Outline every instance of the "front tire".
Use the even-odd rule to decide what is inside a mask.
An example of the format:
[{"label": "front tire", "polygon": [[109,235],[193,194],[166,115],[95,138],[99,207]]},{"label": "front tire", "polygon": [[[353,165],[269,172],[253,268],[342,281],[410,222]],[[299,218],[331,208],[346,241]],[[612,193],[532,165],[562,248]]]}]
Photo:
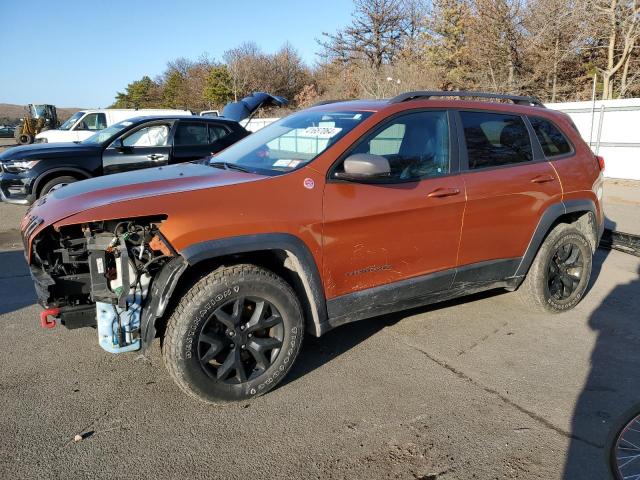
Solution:
[{"label": "front tire", "polygon": [[590,243],[583,233],[572,225],[566,224],[558,224],[549,234],[540,248],[525,279],[518,290],[521,299],[526,306],[545,312],[558,313],[572,309],[581,301],[587,288],[591,272],[593,255]]},{"label": "front tire", "polygon": [[18,136],[18,143],[21,145],[28,145],[32,143],[33,143],[34,139],[30,134],[27,134],[23,133]]},{"label": "front tire", "polygon": [[221,267],[200,280],[184,295],[168,320],[163,345],[163,359],[169,374],[181,389],[191,396],[209,403],[240,401],[266,393],[277,385],[291,368],[301,348],[304,332],[304,319],[300,304],[294,292],[286,282],[271,271],[252,265],[237,265],[230,267]]},{"label": "front tire", "polygon": [[38,197],[39,198],[45,195],[51,191],[66,185],[77,181],[77,179],[73,177],[69,176],[60,176],[62,177],[57,177],[47,182],[42,188]]}]

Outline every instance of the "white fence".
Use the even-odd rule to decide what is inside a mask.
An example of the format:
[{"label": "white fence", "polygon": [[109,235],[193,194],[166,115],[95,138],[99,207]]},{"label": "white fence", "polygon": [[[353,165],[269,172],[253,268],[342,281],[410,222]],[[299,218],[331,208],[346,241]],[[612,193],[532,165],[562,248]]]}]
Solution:
[{"label": "white fence", "polygon": [[254,132],[280,119],[278,118],[251,118],[248,123],[242,121],[241,123],[249,132]]},{"label": "white fence", "polygon": [[594,103],[590,101],[546,104],[548,108],[557,110],[567,113],[572,119],[584,140],[589,144],[595,153],[604,157],[606,166],[604,173],[606,177],[640,180],[640,98],[599,101]]}]

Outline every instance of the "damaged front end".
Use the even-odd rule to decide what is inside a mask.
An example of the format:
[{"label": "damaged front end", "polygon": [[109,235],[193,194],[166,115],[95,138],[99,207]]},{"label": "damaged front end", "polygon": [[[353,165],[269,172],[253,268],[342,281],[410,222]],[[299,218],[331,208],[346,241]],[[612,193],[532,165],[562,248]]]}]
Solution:
[{"label": "damaged front end", "polygon": [[39,232],[31,243],[30,266],[39,300],[45,309],[41,323],[45,326],[53,326],[47,315],[57,317],[66,328],[97,327],[99,344],[106,351],[117,353],[146,349],[155,336],[155,320],[163,314],[172,291],[186,264],[163,237],[159,229],[164,217],[105,221],[66,226],[56,229],[50,226]]}]

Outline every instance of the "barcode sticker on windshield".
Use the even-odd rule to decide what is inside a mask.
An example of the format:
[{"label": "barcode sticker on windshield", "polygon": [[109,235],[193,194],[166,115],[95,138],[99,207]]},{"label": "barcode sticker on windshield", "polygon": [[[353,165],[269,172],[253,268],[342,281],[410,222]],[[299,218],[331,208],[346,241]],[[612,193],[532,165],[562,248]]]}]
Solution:
[{"label": "barcode sticker on windshield", "polygon": [[304,131],[304,135],[312,136],[320,138],[331,138],[339,133],[343,129],[336,127],[307,127]]}]

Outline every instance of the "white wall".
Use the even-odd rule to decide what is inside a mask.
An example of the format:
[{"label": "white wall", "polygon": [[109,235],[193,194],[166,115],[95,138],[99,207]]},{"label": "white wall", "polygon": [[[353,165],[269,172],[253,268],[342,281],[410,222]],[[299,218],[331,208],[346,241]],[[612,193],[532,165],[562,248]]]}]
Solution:
[{"label": "white wall", "polygon": [[248,123],[244,122],[245,121],[240,122],[249,132],[254,132],[280,119],[278,118],[251,118]]},{"label": "white wall", "polygon": [[594,110],[592,101],[546,104],[547,108],[558,110],[567,113],[573,120],[585,141],[590,144],[593,151],[604,157],[606,167],[604,173],[606,177],[640,180],[640,98],[596,101]]}]

